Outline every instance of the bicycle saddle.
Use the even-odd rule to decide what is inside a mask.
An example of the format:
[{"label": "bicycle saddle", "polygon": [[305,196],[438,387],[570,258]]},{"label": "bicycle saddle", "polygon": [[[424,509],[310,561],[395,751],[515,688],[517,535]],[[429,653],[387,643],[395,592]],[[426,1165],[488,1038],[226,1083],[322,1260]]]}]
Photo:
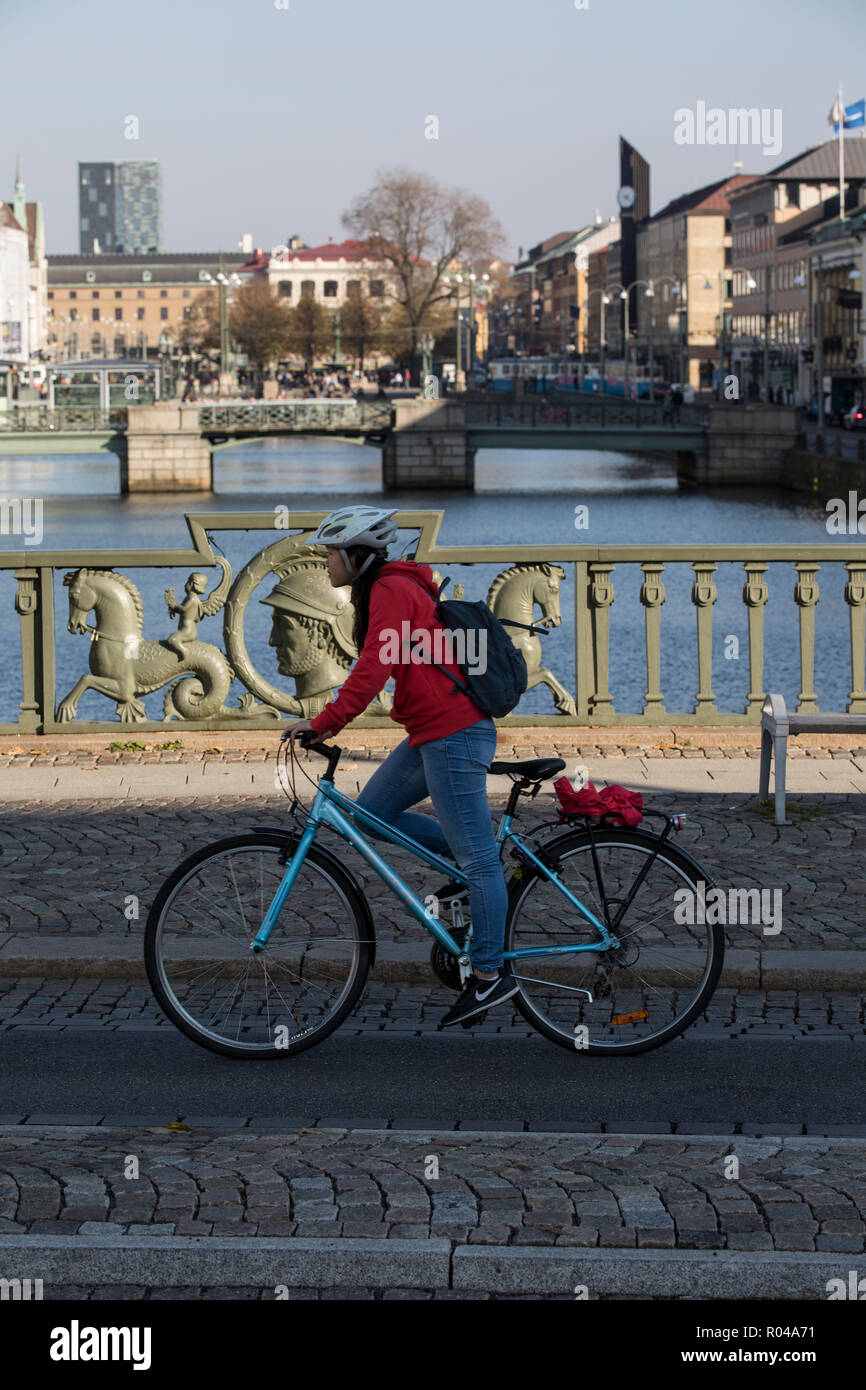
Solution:
[{"label": "bicycle saddle", "polygon": [[502,762],[494,761],[489,768],[490,772],[496,774],[505,774],[522,777],[532,781],[540,781],[551,777],[565,768],[566,764],[564,760],[557,758],[547,758],[513,762]]}]

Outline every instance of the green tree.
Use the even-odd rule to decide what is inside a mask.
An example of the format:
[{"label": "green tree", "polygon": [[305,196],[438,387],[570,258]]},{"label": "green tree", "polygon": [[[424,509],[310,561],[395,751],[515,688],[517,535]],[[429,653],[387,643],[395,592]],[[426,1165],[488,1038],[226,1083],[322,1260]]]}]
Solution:
[{"label": "green tree", "polygon": [[288,331],[287,346],[291,352],[303,358],[308,372],[312,369],[315,358],[325,353],[333,340],[332,320],[327,312],[314,298],[311,294],[307,293],[302,295],[296,306],[288,315]]},{"label": "green tree", "polygon": [[241,351],[246,354],[260,379],[268,363],[285,351],[289,340],[289,317],[281,301],[264,278],[257,278],[239,289],[230,305],[229,314],[230,337]]},{"label": "green tree", "polygon": [[390,272],[386,280],[386,296],[404,312],[393,327],[405,329],[408,357],[412,364],[413,379],[417,380],[420,338],[430,327],[431,312],[454,292],[443,276],[454,263],[490,260],[505,240],[503,231],[486,201],[461,189],[446,189],[430,176],[399,168],[378,173],[373,188],[356,198],[341,220],[352,235],[366,243],[371,257],[379,259]]},{"label": "green tree", "polygon": [[349,290],[347,298],[341,310],[341,337],[343,346],[350,355],[359,359],[362,372],[365,357],[369,352],[382,344],[382,313],[375,299],[363,293],[360,287],[354,286]]}]

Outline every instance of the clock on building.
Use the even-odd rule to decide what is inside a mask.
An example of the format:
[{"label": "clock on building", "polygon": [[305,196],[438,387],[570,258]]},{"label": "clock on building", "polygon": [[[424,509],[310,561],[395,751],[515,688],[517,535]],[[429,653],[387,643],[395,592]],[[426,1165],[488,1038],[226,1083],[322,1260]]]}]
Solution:
[{"label": "clock on building", "polygon": [[621,209],[626,210],[630,209],[633,205],[635,201],[635,192],[634,188],[628,185],[624,185],[619,190],[617,196],[617,200]]}]

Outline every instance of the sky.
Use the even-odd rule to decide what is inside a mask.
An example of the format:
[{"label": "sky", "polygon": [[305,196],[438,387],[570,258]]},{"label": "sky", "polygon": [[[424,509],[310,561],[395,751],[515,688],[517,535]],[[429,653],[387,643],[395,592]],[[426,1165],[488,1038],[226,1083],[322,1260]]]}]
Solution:
[{"label": "sky", "polygon": [[[608,0],[225,0],[0,0],[4,119],[0,147],[0,196],[12,200],[16,154],[20,154],[28,199],[43,202],[48,253],[77,252],[77,161],[158,160],[162,169],[164,251],[235,250],[243,232],[266,250],[297,233],[310,245],[345,236],[340,216],[382,169],[404,166],[485,198],[504,228],[506,259],[557,232],[616,215],[618,136],[623,133],[650,163],[652,212],[674,197],[733,172],[736,158],[747,173],[759,173],[832,135],[826,117],[841,81],[845,105],[866,95],[866,4],[859,0]],[[674,112],[697,109],[698,102],[717,108],[755,107],[781,113],[781,148],[676,143]]]}]

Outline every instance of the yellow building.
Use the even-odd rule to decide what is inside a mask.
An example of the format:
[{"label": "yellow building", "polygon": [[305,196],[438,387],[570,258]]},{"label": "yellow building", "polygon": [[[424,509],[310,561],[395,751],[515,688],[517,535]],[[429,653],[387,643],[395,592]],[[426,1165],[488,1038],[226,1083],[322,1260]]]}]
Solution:
[{"label": "yellow building", "polygon": [[57,255],[49,257],[47,287],[49,352],[57,362],[98,356],[157,356],[161,348],[176,344],[194,301],[218,302],[217,278],[221,267],[226,275],[239,274],[243,280],[262,269],[261,257],[242,253],[214,253]]}]

